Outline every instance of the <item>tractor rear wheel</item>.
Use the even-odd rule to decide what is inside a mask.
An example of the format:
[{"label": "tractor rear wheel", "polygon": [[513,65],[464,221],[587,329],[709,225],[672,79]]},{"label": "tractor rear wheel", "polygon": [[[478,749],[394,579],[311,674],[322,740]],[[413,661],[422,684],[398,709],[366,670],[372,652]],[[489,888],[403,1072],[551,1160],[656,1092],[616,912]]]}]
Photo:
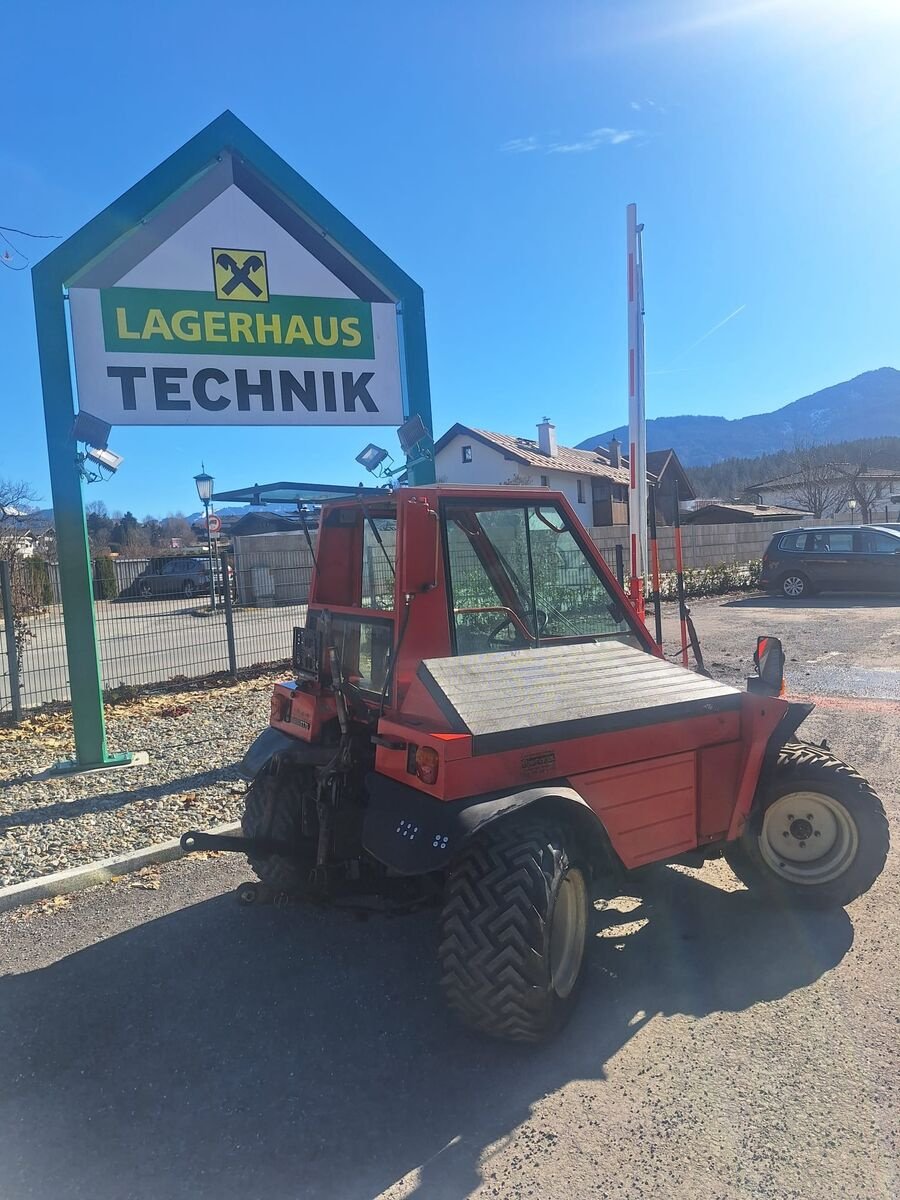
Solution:
[{"label": "tractor rear wheel", "polygon": [[735,874],[749,889],[764,893],[776,902],[821,907],[843,907],[868,890],[883,870],[889,846],[888,826],[882,804],[868,784],[858,773],[819,746],[790,742],[781,749],[774,771],[761,785],[762,791],[741,838],[727,847],[724,855]]},{"label": "tractor rear wheel", "polygon": [[273,762],[267,765],[254,780],[245,796],[245,807],[241,822],[243,835],[248,838],[262,837],[284,842],[298,848],[297,857],[247,854],[248,863],[260,880],[274,890],[297,894],[308,888],[311,865],[314,860],[314,846],[309,839],[302,839],[301,820],[301,792],[306,780],[306,769]]},{"label": "tractor rear wheel", "polygon": [[500,821],[469,841],[451,869],[441,921],[440,960],[443,990],[449,1005],[466,1024],[490,1035],[520,1041],[535,1042],[559,1028],[572,1012],[582,980],[591,904],[587,870],[577,859],[574,836],[560,825],[533,819]]}]

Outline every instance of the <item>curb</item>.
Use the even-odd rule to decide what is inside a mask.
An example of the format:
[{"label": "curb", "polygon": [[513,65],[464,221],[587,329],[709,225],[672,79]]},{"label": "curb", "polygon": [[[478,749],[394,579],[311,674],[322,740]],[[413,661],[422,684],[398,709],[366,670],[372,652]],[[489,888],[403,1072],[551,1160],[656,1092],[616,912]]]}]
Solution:
[{"label": "curb", "polygon": [[[55,896],[77,891],[104,883],[115,877],[138,870],[148,865],[170,861],[185,856],[178,838],[164,842],[27,881],[0,888],[0,914],[19,906]],[[231,822],[215,826],[206,833],[228,835],[240,831],[240,822]]]}]

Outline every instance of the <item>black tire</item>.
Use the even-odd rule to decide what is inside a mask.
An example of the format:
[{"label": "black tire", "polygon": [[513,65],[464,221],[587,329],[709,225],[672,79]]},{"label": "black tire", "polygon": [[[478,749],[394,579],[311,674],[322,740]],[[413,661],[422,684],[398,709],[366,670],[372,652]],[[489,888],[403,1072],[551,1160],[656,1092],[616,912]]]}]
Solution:
[{"label": "black tire", "polygon": [[[802,743],[787,743],[780,752],[773,772],[762,784],[742,838],[726,847],[725,857],[735,874],[752,891],[760,892],[779,904],[842,908],[868,890],[883,870],[889,847],[889,830],[882,803],[865,780],[858,773],[819,746]],[[822,857],[803,860],[808,845],[816,852],[815,838],[830,834],[830,821],[836,830],[834,842]],[[812,812],[803,810],[802,794],[813,794]],[[776,850],[776,846],[784,847],[783,862]],[[821,806],[814,798],[823,797]]]},{"label": "black tire", "polygon": [[196,591],[196,587],[192,581],[188,580],[183,584],[182,592],[184,596],[189,599],[194,597]]},{"label": "black tire", "polygon": [[[591,901],[586,870],[577,862],[573,835],[560,826],[535,819],[500,821],[469,841],[451,868],[442,915],[439,954],[443,990],[449,1006],[467,1025],[492,1036],[533,1043],[558,1029],[573,1011],[583,976]],[[578,961],[568,960],[551,936],[570,911],[574,914],[567,945]]]},{"label": "black tire", "polygon": [[245,795],[245,807],[241,822],[244,837],[266,837],[298,846],[297,858],[274,855],[261,857],[247,854],[248,863],[259,879],[274,890],[297,894],[307,890],[314,852],[311,840],[302,838],[300,794],[305,780],[304,768],[272,763],[257,776]]},{"label": "black tire", "polygon": [[781,576],[778,586],[779,593],[785,598],[791,600],[798,600],[805,599],[814,593],[814,589],[808,577],[800,571],[789,571]]}]

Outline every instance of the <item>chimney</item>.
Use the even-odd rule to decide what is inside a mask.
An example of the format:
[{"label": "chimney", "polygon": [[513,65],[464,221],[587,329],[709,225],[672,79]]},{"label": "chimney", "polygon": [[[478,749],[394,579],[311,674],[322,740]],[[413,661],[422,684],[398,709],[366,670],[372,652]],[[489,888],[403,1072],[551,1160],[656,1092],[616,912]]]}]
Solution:
[{"label": "chimney", "polygon": [[621,444],[617,438],[613,437],[609,443],[608,453],[610,466],[614,468],[619,468],[621,464],[620,450]]},{"label": "chimney", "polygon": [[548,417],[544,417],[542,422],[538,424],[538,443],[541,453],[551,458],[557,457],[558,450],[555,427]]}]

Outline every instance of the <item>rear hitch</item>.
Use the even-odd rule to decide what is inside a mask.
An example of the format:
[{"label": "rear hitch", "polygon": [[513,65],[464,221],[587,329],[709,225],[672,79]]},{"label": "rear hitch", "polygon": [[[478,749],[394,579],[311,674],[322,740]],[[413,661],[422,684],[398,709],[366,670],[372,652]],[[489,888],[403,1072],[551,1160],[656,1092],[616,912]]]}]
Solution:
[{"label": "rear hitch", "polygon": [[184,852],[207,851],[232,852],[263,857],[278,855],[290,857],[296,853],[295,849],[286,843],[273,839],[211,834],[193,830],[185,832],[181,837],[180,844]]}]

